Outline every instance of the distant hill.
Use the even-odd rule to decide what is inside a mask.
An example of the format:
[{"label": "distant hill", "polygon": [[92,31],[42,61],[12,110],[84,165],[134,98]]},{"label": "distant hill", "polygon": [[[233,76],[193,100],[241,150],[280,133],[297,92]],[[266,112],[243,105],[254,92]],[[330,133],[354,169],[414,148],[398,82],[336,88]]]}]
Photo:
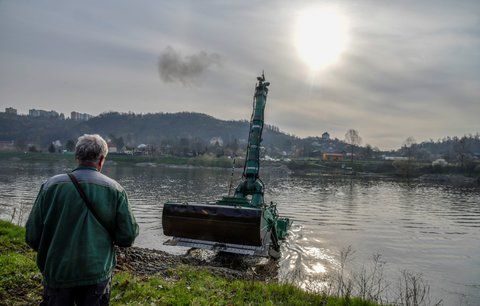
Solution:
[{"label": "distant hill", "polygon": [[[214,137],[220,137],[225,143],[232,142],[245,143],[248,137],[249,122],[245,121],[230,121],[220,120],[205,114],[187,112],[173,113],[140,114],[111,112],[102,114],[87,121],[62,120],[58,118],[43,118],[0,114],[0,140],[7,141],[12,140],[20,144],[33,144],[41,148],[46,148],[52,141],[59,140],[63,143],[70,139],[74,139],[86,133],[97,133],[105,137],[122,137],[127,145],[135,146],[139,144],[158,144],[181,139],[195,139],[207,143]],[[283,133],[277,127],[267,125],[264,131],[264,146],[270,149],[289,151],[298,138],[294,136]]]}]

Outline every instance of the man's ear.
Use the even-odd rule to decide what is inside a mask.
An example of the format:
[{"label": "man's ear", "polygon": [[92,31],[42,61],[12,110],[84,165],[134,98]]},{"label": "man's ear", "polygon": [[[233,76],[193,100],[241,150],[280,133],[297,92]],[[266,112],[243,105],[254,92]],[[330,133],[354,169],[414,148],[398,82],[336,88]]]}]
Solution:
[{"label": "man's ear", "polygon": [[100,171],[103,167],[105,160],[105,156],[101,155],[99,158],[98,164],[97,165],[97,169]]}]

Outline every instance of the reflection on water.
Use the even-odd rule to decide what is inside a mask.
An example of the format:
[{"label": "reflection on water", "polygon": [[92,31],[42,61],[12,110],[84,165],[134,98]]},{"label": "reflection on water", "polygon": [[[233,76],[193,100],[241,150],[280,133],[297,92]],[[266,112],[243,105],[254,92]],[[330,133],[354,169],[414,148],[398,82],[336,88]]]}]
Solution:
[{"label": "reflection on water", "polygon": [[[473,304],[480,304],[480,209],[479,190],[430,185],[412,186],[406,183],[391,181],[369,181],[322,177],[292,177],[276,171],[264,171],[261,176],[266,185],[266,199],[277,202],[280,213],[294,219],[294,224],[290,235],[282,247],[282,258],[279,263],[279,278],[287,278],[297,274],[299,280],[320,277],[338,269],[339,251],[349,245],[356,251],[351,265],[355,270],[370,260],[373,254],[380,253],[387,264],[387,277],[396,278],[403,269],[419,272],[430,282],[432,295],[443,299],[446,304],[454,304],[460,301],[468,301]],[[105,173],[119,181],[128,192],[134,212],[141,227],[141,233],[136,244],[143,247],[156,248],[175,253],[184,253],[186,249],[162,246],[167,237],[162,234],[161,214],[164,202],[168,200],[189,201],[212,201],[228,192],[229,170],[213,169],[158,167],[124,167],[106,166]],[[21,207],[28,214],[41,182],[50,176],[68,169],[72,165],[64,164],[23,164],[0,161],[0,218],[10,219],[14,207],[17,207],[16,220],[20,217]],[[300,281],[299,286],[308,286]]]}]

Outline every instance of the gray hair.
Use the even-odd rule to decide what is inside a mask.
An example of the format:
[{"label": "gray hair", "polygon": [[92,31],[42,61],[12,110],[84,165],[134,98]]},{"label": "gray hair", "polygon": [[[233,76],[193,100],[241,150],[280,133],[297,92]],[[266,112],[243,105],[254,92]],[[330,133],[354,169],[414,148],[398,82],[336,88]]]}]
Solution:
[{"label": "gray hair", "polygon": [[108,147],[106,142],[100,135],[96,134],[85,134],[79,137],[76,144],[75,151],[75,156],[79,161],[88,162],[95,162],[103,155],[105,158],[108,153]]}]

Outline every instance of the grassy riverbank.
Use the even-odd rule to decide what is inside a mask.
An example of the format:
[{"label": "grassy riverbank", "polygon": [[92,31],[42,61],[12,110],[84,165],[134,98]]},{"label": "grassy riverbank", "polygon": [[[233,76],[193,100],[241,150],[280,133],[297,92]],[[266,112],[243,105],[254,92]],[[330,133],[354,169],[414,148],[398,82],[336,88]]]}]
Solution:
[{"label": "grassy riverbank", "polygon": [[[188,266],[184,266],[167,271],[167,276],[162,275],[144,276],[125,272],[115,273],[112,284],[111,305],[155,305],[159,304],[180,305],[194,304],[211,305],[258,305],[377,305],[355,298],[343,298],[327,296],[320,294],[309,293],[291,285],[243,280],[230,280],[214,275],[205,269]],[[0,219],[0,275],[0,305],[24,305],[38,304],[41,299],[41,275],[35,264],[35,253],[24,243],[25,229]]]},{"label": "grassy riverbank", "polygon": [[[162,156],[131,155],[113,154],[108,155],[107,161],[115,164],[124,165],[147,164],[145,163],[163,164],[183,166],[193,166],[216,167],[230,168],[232,165],[232,160],[226,157],[217,157],[206,155],[195,157]],[[0,152],[0,160],[9,160],[31,162],[55,162],[70,163],[75,164],[75,159],[73,153],[52,153],[12,152]],[[238,162],[237,166],[241,164]]]},{"label": "grassy riverbank", "polygon": [[424,175],[429,176],[452,175],[476,178],[480,177],[480,161],[473,162],[467,167],[462,167],[457,164],[450,164],[443,166],[434,166],[431,162],[425,161],[409,161],[373,160],[354,160],[352,163],[350,160],[340,161],[324,161],[317,158],[299,158],[293,160],[287,164],[289,169],[300,175],[331,174],[346,175],[369,176],[379,176],[402,177],[415,178]]}]

